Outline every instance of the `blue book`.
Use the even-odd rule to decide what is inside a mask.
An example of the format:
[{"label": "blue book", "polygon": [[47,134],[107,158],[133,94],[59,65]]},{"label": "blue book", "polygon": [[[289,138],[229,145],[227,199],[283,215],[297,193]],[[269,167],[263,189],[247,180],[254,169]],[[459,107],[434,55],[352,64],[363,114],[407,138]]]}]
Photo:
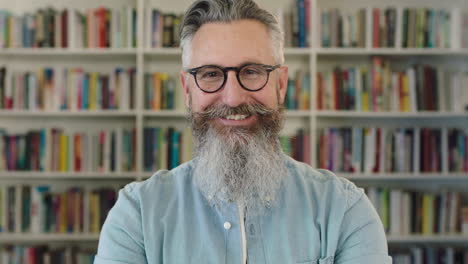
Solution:
[{"label": "blue book", "polygon": [[286,109],[290,109],[288,110],[294,109],[295,101],[294,103],[295,85],[295,81],[291,79],[288,79],[288,85],[287,90],[285,103],[286,107]]},{"label": "blue book", "polygon": [[297,0],[298,16],[298,21],[299,25],[298,30],[298,39],[299,47],[306,47],[306,35],[305,16],[305,5],[304,0]]},{"label": "blue book", "polygon": [[356,73],[354,68],[350,68],[348,71],[348,79],[349,77],[348,84],[348,90],[347,88],[349,102],[348,109],[350,110],[354,110],[355,108],[356,91],[355,82],[355,75]]},{"label": "blue book", "polygon": [[174,109],[175,107],[175,81],[173,78],[169,78],[167,82],[167,109]]},{"label": "blue book", "polygon": [[171,151],[172,156],[170,157],[171,163],[171,168],[173,168],[177,167],[180,163],[180,143],[181,133],[178,131],[174,130],[171,138],[172,140],[171,146],[172,148],[172,153]]},{"label": "blue book", "polygon": [[82,87],[82,104],[81,108],[84,110],[89,110],[89,82],[90,76],[89,78],[89,73],[84,73],[84,75]]}]

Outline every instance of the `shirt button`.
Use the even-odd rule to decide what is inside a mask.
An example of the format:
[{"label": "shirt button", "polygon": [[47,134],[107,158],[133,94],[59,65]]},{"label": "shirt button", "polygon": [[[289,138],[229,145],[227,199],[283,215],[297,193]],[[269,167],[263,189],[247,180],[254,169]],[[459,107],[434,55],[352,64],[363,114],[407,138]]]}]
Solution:
[{"label": "shirt button", "polygon": [[224,228],[227,230],[229,230],[231,227],[231,223],[229,222],[225,222],[224,224]]}]

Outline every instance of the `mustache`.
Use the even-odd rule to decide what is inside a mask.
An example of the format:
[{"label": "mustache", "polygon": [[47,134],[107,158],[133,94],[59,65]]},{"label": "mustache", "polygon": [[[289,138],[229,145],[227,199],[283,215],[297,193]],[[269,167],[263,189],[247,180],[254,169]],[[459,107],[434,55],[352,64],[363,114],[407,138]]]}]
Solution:
[{"label": "mustache", "polygon": [[214,105],[208,107],[202,111],[194,113],[198,118],[202,118],[206,120],[209,120],[217,118],[223,118],[229,115],[243,115],[252,116],[250,115],[267,116],[273,114],[275,110],[267,107],[259,103],[255,103],[253,104],[242,104],[235,107],[231,107],[224,104],[220,104]]}]

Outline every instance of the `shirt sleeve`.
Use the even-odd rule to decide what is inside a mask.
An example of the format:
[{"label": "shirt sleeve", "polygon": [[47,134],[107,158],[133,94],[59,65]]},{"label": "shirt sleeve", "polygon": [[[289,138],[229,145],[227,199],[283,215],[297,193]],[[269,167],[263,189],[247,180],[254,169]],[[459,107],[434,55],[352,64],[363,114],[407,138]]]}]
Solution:
[{"label": "shirt sleeve", "polygon": [[355,187],[354,190],[350,190],[357,199],[353,202],[345,213],[341,226],[340,235],[338,243],[338,248],[335,254],[334,263],[337,264],[376,264],[374,263],[388,264],[392,264],[392,259],[388,254],[387,242],[381,221],[376,211],[367,197],[362,190]]},{"label": "shirt sleeve", "polygon": [[109,213],[102,228],[100,236],[97,255],[95,257],[94,264],[147,264],[145,253],[142,230],[141,214],[139,202],[134,195],[133,188],[135,185],[134,183],[128,185],[119,192],[118,199],[116,203]]}]

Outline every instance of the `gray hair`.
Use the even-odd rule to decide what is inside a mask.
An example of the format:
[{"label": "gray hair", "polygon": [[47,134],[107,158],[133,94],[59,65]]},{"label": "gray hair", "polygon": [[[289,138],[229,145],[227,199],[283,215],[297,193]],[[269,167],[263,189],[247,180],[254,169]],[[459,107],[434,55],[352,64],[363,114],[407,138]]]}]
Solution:
[{"label": "gray hair", "polygon": [[277,20],[272,14],[265,10],[260,8],[254,1],[250,0],[196,0],[187,10],[181,23],[180,34],[182,53],[182,64],[184,68],[187,67],[191,56],[191,42],[195,33],[199,30],[201,26],[207,23],[222,22],[226,23],[244,19],[249,19],[257,21],[265,25],[267,28],[272,41],[272,47],[273,53],[276,63],[280,64],[284,63],[283,44],[284,37],[280,26]]}]

